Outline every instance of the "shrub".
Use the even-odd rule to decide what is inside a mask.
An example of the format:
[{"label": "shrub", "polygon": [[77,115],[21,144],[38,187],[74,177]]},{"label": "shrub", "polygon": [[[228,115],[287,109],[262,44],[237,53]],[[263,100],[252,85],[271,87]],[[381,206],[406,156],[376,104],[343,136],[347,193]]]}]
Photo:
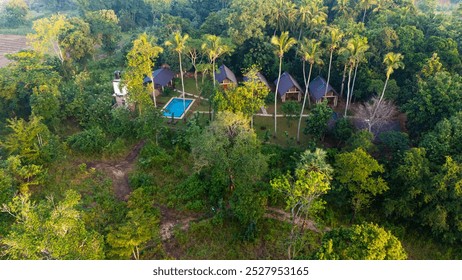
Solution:
[{"label": "shrub", "polygon": [[72,149],[79,152],[86,154],[97,154],[101,152],[107,143],[106,136],[101,128],[97,127],[96,128],[88,129],[73,135],[68,138],[67,142]]}]

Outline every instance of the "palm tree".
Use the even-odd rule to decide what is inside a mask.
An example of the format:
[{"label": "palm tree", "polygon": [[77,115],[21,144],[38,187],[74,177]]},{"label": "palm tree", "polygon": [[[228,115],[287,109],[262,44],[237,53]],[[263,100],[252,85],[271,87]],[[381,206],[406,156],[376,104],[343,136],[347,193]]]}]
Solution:
[{"label": "palm tree", "polygon": [[327,7],[323,6],[323,0],[302,0],[298,9],[298,13],[300,17],[300,28],[298,40],[300,40],[303,32],[303,28],[306,24],[312,31],[315,28],[320,25],[325,24],[327,17],[326,11]]},{"label": "palm tree", "polygon": [[270,22],[274,22],[275,26],[273,36],[275,36],[277,31],[278,30],[282,32],[282,30],[286,30],[295,20],[296,14],[297,12],[295,4],[289,0],[275,0],[272,4],[273,10],[270,16],[272,17]]},{"label": "palm tree", "polygon": [[202,45],[201,47],[208,57],[211,65],[212,65],[212,69],[211,69],[213,77],[213,82],[214,88],[216,84],[215,77],[215,65],[216,59],[224,54],[231,52],[232,48],[228,45],[222,42],[222,38],[215,35],[206,34],[204,37],[205,41]]},{"label": "palm tree", "polygon": [[308,78],[305,82],[305,91],[303,103],[300,114],[297,131],[297,142],[301,141],[300,140],[300,132],[301,122],[307,98],[309,99],[308,94],[308,90],[312,73],[312,69],[314,64],[318,64],[319,65],[323,63],[321,56],[321,50],[320,48],[321,42],[319,42],[315,39],[308,40],[306,37],[303,41],[300,45],[298,52],[302,58],[303,64],[303,68],[305,68],[305,62],[308,62],[310,64],[310,68]]},{"label": "palm tree", "polygon": [[277,133],[277,116],[276,118],[277,112],[277,95],[279,87],[280,80],[282,68],[282,62],[284,54],[289,51],[292,47],[294,45],[297,43],[296,39],[289,37],[289,33],[287,31],[282,33],[280,37],[274,35],[271,39],[271,44],[272,44],[276,47],[275,52],[276,55],[279,59],[279,66],[278,79],[276,85],[275,95],[274,102],[274,125],[275,123],[274,137],[276,137]]},{"label": "palm tree", "polygon": [[[329,66],[328,71],[327,85],[328,85],[330,81],[331,67],[333,55],[333,52],[339,47],[344,35],[339,29],[335,27],[331,27],[330,30],[330,44],[329,48],[330,52]],[[327,94],[328,87],[326,85],[325,94]]]},{"label": "palm tree", "polygon": [[371,6],[376,5],[378,1],[376,0],[360,0],[358,4],[358,6],[362,9],[364,9],[362,20],[363,24],[365,21],[365,19],[367,11]]},{"label": "palm tree", "polygon": [[349,7],[350,3],[351,0],[337,0],[337,5],[332,9],[337,11],[337,14],[341,14],[343,16],[350,16],[353,14],[353,10]]},{"label": "palm tree", "polygon": [[167,46],[172,46],[173,50],[177,52],[178,54],[180,71],[182,87],[182,93],[184,109],[185,111],[185,94],[184,81],[182,65],[182,57],[181,59],[182,54],[186,47],[186,42],[189,38],[189,34],[185,34],[183,37],[179,31],[175,31],[173,35],[173,40],[171,41],[166,41],[165,44]]},{"label": "palm tree", "polygon": [[351,91],[350,96],[349,103],[351,103],[354,92],[355,84],[357,76],[358,67],[360,62],[364,61],[366,51],[369,49],[369,45],[367,43],[367,39],[368,38],[364,37],[365,41],[363,40],[358,42],[357,48],[357,52],[355,54],[355,58],[356,58],[354,75],[351,87]]},{"label": "palm tree", "polygon": [[404,57],[402,54],[398,53],[389,52],[385,57],[383,62],[386,66],[387,71],[386,72],[386,79],[382,93],[373,112],[372,116],[372,120],[374,118],[377,111],[383,99],[385,92],[390,76],[394,71],[396,69],[400,68],[404,68],[404,64],[402,61]]},{"label": "palm tree", "polygon": [[348,108],[350,103],[353,89],[350,85],[351,79],[351,74],[354,67],[357,71],[357,66],[359,62],[362,58],[364,54],[369,48],[366,37],[355,36],[355,37],[349,40],[347,44],[346,50],[349,55],[349,64],[350,68],[348,78],[347,99],[344,116],[346,117]]}]

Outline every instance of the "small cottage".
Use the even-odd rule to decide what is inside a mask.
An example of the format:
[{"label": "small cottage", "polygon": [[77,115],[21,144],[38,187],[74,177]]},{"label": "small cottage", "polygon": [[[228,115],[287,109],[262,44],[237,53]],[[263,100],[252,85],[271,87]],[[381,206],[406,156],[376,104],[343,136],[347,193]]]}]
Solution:
[{"label": "small cottage", "polygon": [[113,88],[114,92],[113,95],[115,98],[116,102],[115,107],[126,107],[127,105],[127,87],[126,85],[121,88],[123,89],[120,88],[121,78],[121,72],[119,71],[115,71],[114,74],[114,78],[112,82],[113,84]]},{"label": "small cottage", "polygon": [[[309,87],[309,91],[311,99],[316,103],[319,103],[327,99],[329,104],[332,104],[334,107],[337,106],[338,99],[338,95],[331,85],[326,82],[322,77],[318,76],[315,79],[310,82]],[[327,91],[326,93],[326,89],[327,87]]]},{"label": "small cottage", "polygon": [[237,85],[237,80],[235,75],[229,68],[224,65],[221,65],[219,69],[215,73],[215,80],[225,89],[229,88],[227,87],[232,87]]},{"label": "small cottage", "polygon": [[[299,102],[302,100],[303,91],[302,89],[298,83],[289,73],[285,72],[281,75],[278,90],[278,94],[282,101],[283,103],[287,100],[295,100]],[[274,82],[274,84],[277,84],[277,78]]]},{"label": "small cottage", "polygon": [[[169,68],[164,67],[154,71],[152,74],[155,82],[156,94],[157,95],[159,95],[161,90],[163,91],[165,87],[169,87],[173,88],[174,86],[173,79],[175,75],[174,74]],[[151,83],[152,83],[151,77],[145,77],[143,81],[144,84]]]}]

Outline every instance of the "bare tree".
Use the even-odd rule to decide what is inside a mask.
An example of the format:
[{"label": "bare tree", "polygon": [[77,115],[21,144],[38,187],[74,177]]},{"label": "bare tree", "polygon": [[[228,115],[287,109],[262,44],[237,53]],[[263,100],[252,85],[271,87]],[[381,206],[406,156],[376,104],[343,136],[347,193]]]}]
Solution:
[{"label": "bare tree", "polygon": [[[354,118],[363,122],[367,124],[368,130],[371,133],[373,126],[377,131],[386,124],[390,122],[398,114],[398,110],[393,102],[389,100],[383,100],[380,104],[380,106],[377,106],[379,102],[379,98],[374,97],[369,101],[360,105],[354,109]],[[374,115],[374,109],[377,110]]]}]

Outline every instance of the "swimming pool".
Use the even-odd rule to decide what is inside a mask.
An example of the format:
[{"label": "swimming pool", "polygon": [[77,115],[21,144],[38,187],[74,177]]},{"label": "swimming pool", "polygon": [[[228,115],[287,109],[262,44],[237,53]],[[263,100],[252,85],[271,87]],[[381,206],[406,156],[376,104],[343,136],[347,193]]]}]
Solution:
[{"label": "swimming pool", "polygon": [[193,103],[194,99],[185,98],[184,102],[183,104],[183,100],[184,99],[175,97],[170,99],[168,103],[163,107],[163,116],[165,117],[172,118],[172,113],[174,119],[182,119]]}]

